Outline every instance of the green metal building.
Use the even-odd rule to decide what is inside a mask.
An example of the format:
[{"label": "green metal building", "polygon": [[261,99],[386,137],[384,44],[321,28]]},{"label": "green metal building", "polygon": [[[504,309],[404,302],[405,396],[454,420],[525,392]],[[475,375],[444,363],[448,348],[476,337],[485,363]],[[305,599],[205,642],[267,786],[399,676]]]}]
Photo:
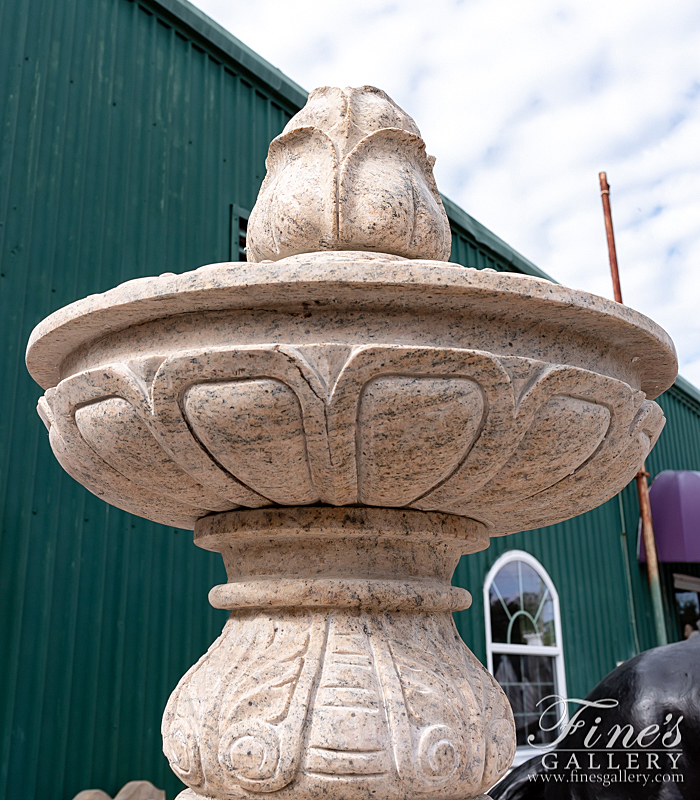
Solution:
[{"label": "green metal building", "polygon": [[[241,259],[247,218],[262,180],[268,143],[307,99],[303,90],[183,0],[0,0],[0,328],[4,375],[0,435],[0,799],[69,800],[86,787],[114,793],[128,780],[148,779],[174,796],[180,787],[161,753],[160,718],[167,698],[178,680],[220,632],[226,614],[207,605],[208,588],[226,579],[219,556],[193,547],[190,532],[168,529],[105,505],[65,474],[52,455],[46,433],[34,409],[41,392],[24,368],[24,349],[31,329],[50,312],[79,298],[136,277],[189,270],[206,263]],[[503,663],[491,619],[484,613],[497,560],[517,582],[539,574],[547,634],[534,642],[556,665],[555,685],[580,698],[619,662],[656,643],[645,569],[636,559],[638,508],[633,486],[592,512],[562,524],[495,540],[489,550],[463,560],[454,579],[473,593],[474,607],[456,616],[463,637],[480,660]],[[652,476],[663,470],[700,470],[700,392],[680,378],[659,400],[669,421],[647,464]],[[538,274],[538,269],[452,203],[445,202],[453,229],[452,260],[466,266]],[[700,564],[661,564],[669,640],[681,638],[674,597],[674,574],[700,580]]]}]

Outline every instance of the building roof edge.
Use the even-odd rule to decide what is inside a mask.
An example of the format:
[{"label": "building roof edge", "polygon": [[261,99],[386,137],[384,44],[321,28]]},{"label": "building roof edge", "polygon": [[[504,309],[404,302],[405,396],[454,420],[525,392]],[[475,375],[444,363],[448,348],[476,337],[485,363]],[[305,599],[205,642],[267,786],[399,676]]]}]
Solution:
[{"label": "building roof edge", "polygon": [[519,253],[499,237],[471,216],[453,201],[442,194],[443,204],[450,220],[463,229],[475,239],[477,243],[491,252],[520,272],[552,281],[558,283],[557,281]]},{"label": "building roof edge", "polygon": [[688,380],[679,374],[676,379],[673,386],[678,390],[689,396],[691,398],[700,406],[700,389]]},{"label": "building roof edge", "polygon": [[306,102],[309,93],[283,73],[203,12],[186,0],[147,0],[147,4],[173,18],[199,36],[212,44],[235,61],[245,70],[265,82],[271,89],[293,105],[300,109]]},{"label": "building roof edge", "polygon": [[[237,62],[243,69],[262,80],[274,91],[299,109],[305,105],[308,95],[306,90],[187,0],[147,0],[148,4],[170,16]],[[442,199],[450,221],[470,235],[477,243],[519,272],[543,278],[558,283],[557,281],[522,255],[451,200],[442,194]],[[700,389],[679,374],[674,384],[676,388],[700,404]]]}]

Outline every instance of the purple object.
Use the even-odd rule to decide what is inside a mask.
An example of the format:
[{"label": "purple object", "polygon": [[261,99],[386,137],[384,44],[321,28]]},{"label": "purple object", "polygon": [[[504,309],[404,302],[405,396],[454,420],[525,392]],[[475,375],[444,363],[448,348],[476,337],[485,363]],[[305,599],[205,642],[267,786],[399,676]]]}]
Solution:
[{"label": "purple object", "polygon": [[[660,473],[655,479],[650,489],[650,500],[659,562],[691,562],[700,563],[700,471],[672,471],[668,470]],[[639,552],[641,561],[645,561],[644,547],[640,540]]]}]

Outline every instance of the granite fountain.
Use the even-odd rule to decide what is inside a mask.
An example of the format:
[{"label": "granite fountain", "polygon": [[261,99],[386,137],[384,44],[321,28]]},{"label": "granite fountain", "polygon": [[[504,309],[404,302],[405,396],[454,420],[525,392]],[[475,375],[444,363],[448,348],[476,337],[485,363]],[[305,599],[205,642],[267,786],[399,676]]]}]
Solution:
[{"label": "granite fountain", "polygon": [[450,581],[460,557],[487,548],[491,537],[558,522],[600,505],[630,482],[663,428],[664,416],[653,399],[675,380],[676,360],[672,340],[653,321],[620,304],[532,276],[471,269],[450,262],[451,232],[416,123],[380,90],[319,88],[270,146],[265,179],[248,225],[247,262],[212,264],[190,272],[134,280],[56,311],[33,330],[27,353],[27,368],[46,391],[38,406],[58,461],[70,475],[109,504],[167,525],[194,530],[194,544],[222,554],[229,582],[211,589],[210,603],[231,613],[221,635],[174,689],[161,724],[165,755],[187,789],[178,797],[361,800],[465,800],[483,795],[507,770],[516,751],[513,717],[503,691],[459,638],[451,612],[469,607],[470,594]]}]

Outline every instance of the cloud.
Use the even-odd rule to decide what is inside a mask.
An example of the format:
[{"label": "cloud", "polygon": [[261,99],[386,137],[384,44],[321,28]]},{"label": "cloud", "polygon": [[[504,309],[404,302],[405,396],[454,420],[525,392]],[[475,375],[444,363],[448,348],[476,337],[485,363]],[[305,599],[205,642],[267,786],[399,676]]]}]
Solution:
[{"label": "cloud", "polygon": [[676,341],[683,375],[700,385],[700,57],[700,5],[683,0],[617,0],[539,0],[531,4],[510,0],[418,0],[342,3],[337,0],[236,0],[196,0],[195,4],[302,86],[375,84],[384,89],[416,119],[431,153],[437,157],[436,176],[441,190],[514,247],[565,284],[611,297],[597,171],[608,171],[625,303],[656,319]]}]

